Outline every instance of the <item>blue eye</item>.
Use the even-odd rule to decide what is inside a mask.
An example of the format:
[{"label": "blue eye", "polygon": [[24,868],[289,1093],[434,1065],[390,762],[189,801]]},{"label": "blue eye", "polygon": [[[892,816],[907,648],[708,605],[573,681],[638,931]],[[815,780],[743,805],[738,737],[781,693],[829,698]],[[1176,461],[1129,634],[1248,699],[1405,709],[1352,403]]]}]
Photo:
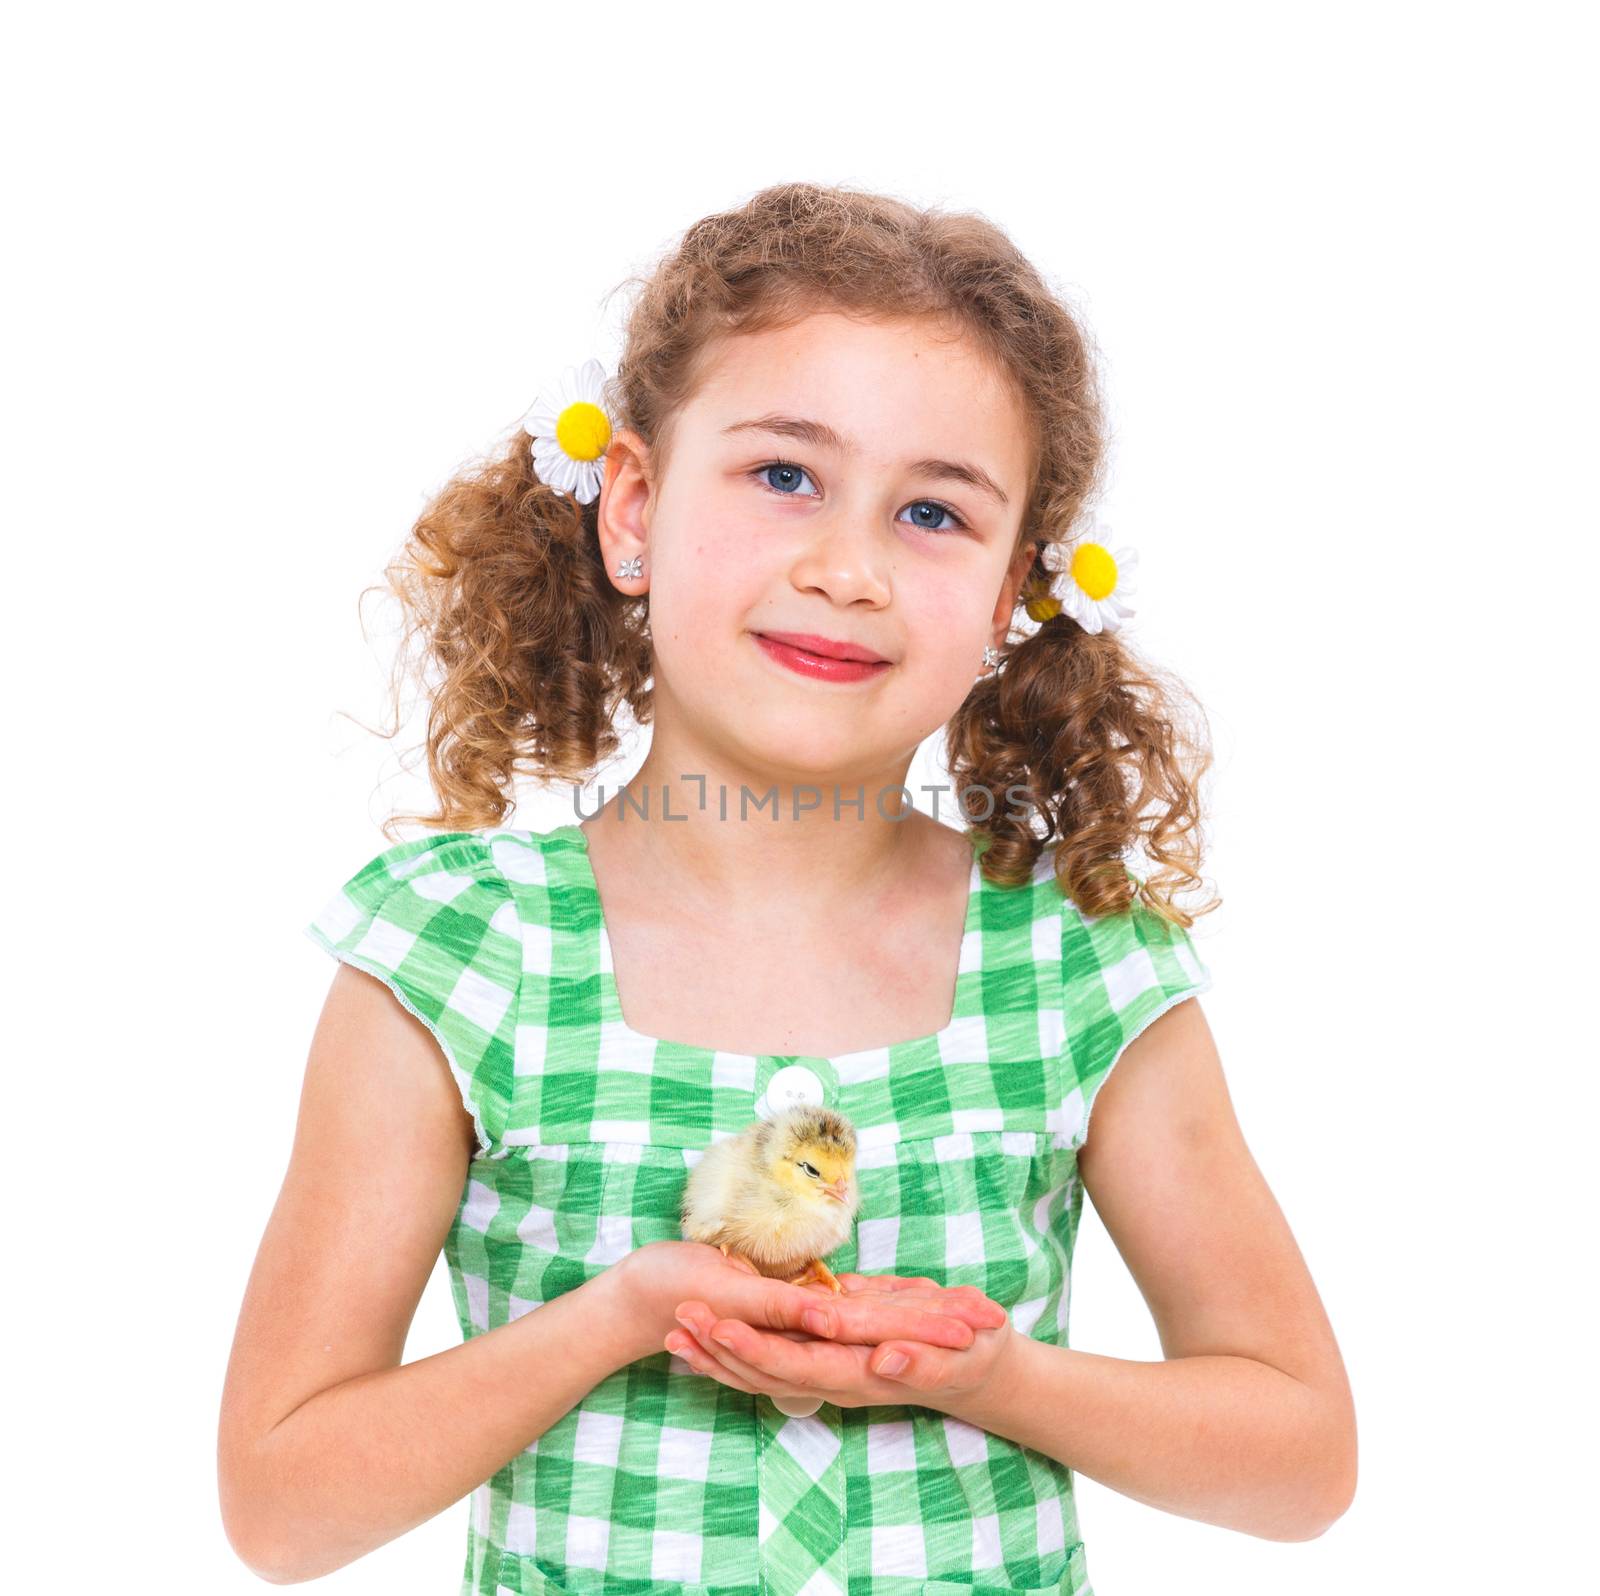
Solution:
[{"label": "blue eye", "polygon": [[[800,496],[793,493],[793,485],[796,478],[809,478],[808,473],[800,466],[782,461],[775,461],[756,468],[754,474],[763,481],[763,485],[778,493],[788,496]],[[785,481],[782,486],[770,479],[772,473],[779,473]]]},{"label": "blue eye", "polygon": [[[937,500],[917,500],[909,508],[926,508],[951,518],[957,527],[963,527],[967,524],[948,506]],[[942,525],[930,526],[925,523],[918,523],[922,530],[937,531],[945,531],[950,529]]]},{"label": "blue eye", "polygon": [[[808,471],[798,465],[787,461],[778,460],[756,467],[750,474],[770,491],[781,496],[801,497],[810,496],[795,491],[799,480],[810,480]],[[920,521],[913,523],[921,530],[931,532],[945,532],[958,528],[965,529],[968,524],[952,507],[940,501],[931,499],[918,499],[906,507],[915,510],[930,510],[949,519],[953,526]]]}]

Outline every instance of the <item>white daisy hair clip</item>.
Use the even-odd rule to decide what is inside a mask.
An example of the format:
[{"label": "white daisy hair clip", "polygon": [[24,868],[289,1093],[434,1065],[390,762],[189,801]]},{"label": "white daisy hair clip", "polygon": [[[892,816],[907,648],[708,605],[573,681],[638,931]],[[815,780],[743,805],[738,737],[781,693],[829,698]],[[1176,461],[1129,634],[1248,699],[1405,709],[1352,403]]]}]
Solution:
[{"label": "white daisy hair clip", "polygon": [[613,422],[606,394],[605,373],[599,359],[589,359],[580,367],[567,367],[554,387],[547,387],[524,417],[521,426],[533,439],[533,467],[538,478],[560,495],[571,493],[579,504],[588,504],[598,496],[604,476],[604,458],[612,438]]},{"label": "white daisy hair clip", "polygon": [[[1137,551],[1124,545],[1113,553],[1107,545],[1111,529],[1093,520],[1058,551],[1055,545],[1045,545],[1046,575],[1026,583],[1022,593],[1029,616],[1042,624],[1058,613],[1066,613],[1087,632],[1116,631],[1136,611],[1124,601],[1133,593],[1138,559]],[[1051,573],[1058,571],[1067,577],[1059,596],[1051,592]]]}]

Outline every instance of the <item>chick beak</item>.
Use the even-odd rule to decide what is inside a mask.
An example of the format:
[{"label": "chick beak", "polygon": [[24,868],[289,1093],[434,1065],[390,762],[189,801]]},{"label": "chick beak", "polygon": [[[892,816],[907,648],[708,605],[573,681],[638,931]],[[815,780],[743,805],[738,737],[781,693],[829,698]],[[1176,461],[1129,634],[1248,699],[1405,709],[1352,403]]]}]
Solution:
[{"label": "chick beak", "polygon": [[844,1180],[839,1180],[827,1184],[822,1188],[826,1193],[841,1202],[847,1200]]}]

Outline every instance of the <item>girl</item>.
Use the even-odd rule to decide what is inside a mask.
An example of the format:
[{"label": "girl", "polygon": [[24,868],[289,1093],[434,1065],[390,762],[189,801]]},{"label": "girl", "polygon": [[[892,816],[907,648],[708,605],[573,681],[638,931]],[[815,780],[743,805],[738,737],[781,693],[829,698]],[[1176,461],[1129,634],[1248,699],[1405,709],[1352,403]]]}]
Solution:
[{"label": "girl", "polygon": [[[596,369],[537,409],[503,454],[449,483],[421,517],[394,580],[439,670],[427,748],[442,833],[393,845],[356,873],[307,930],[341,962],[313,1041],[291,1163],[248,1287],[224,1396],[219,1458],[224,1522],[240,1557],[270,1580],[306,1580],[346,1564],[471,1493],[463,1592],[1090,1593],[1072,1486],[1077,1469],[1164,1510],[1283,1540],[1315,1537],[1349,1504],[1356,1466],[1353,1410],[1337,1346],[1293,1238],[1241,1139],[1197,994],[1211,984],[1171,890],[1199,879],[1197,781],[1210,753],[1179,736],[1170,688],[1120,639],[1131,558],[1088,537],[1082,519],[1103,463],[1102,416],[1085,332],[993,225],[855,191],[790,183],[696,224],[642,287],[614,385]],[[828,1258],[843,1290],[770,1278],[679,1228],[685,1179],[711,1144],[798,1102],[836,1110],[853,1127],[854,1234]],[[1153,1309],[1167,1360],[1151,1364],[1068,1349],[1069,1265],[1086,1189]],[[501,827],[517,768],[583,783],[614,750],[620,703],[654,731],[644,766],[614,807],[540,833]],[[402,1365],[406,1328],[442,1245],[466,1344]],[[960,829],[912,809],[902,782],[918,744],[943,725]],[[802,1184],[807,1160],[783,1146],[752,1177]],[[1124,862],[1136,842],[1164,869],[1143,878]]]}]

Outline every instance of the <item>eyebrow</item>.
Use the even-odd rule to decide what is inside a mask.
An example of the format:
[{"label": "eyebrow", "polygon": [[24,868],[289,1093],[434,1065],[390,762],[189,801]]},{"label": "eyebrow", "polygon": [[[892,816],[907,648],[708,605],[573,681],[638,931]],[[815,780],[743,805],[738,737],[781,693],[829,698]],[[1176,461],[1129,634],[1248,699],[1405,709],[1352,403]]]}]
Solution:
[{"label": "eyebrow", "polygon": [[[812,446],[846,454],[855,452],[854,446],[832,427],[822,422],[777,414],[768,415],[734,423],[722,429],[724,436],[748,431],[769,433],[789,437]],[[1003,506],[1010,504],[1007,495],[988,473],[973,464],[929,458],[912,462],[909,468],[912,474],[940,480],[960,482],[990,496]]]}]

